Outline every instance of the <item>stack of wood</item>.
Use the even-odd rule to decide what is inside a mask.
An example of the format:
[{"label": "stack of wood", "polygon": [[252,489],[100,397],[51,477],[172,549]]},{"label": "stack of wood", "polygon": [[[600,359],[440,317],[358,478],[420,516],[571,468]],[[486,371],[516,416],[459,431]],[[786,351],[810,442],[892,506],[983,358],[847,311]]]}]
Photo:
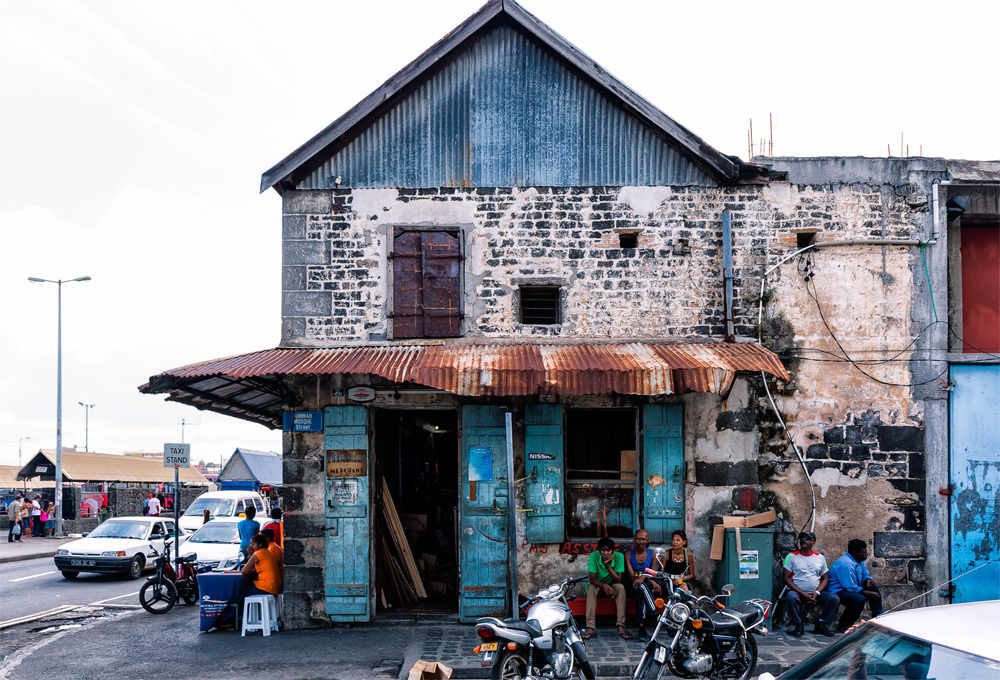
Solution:
[{"label": "stack of wood", "polygon": [[427,598],[427,592],[390,492],[383,478],[382,487],[382,503],[384,527],[378,546],[379,569],[381,574],[379,595],[383,609],[390,605],[403,606],[415,603],[420,598]]}]

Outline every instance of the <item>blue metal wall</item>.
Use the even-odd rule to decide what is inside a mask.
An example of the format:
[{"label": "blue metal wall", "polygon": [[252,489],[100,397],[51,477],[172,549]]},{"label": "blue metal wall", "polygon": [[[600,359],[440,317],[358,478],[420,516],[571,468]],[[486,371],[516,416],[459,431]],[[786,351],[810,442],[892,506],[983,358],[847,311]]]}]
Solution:
[{"label": "blue metal wall", "polygon": [[669,147],[640,122],[609,101],[513,28],[500,27],[484,38],[334,156],[299,185],[299,189],[333,188],[333,178],[342,177],[341,187],[532,186],[716,185],[709,176]]}]

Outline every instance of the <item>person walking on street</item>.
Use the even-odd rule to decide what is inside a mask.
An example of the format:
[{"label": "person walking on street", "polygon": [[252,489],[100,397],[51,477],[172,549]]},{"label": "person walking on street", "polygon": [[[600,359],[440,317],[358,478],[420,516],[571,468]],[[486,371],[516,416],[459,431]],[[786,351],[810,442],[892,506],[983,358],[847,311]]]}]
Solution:
[{"label": "person walking on street", "polygon": [[147,515],[150,516],[159,517],[161,510],[161,505],[159,499],[155,496],[151,495],[148,499],[148,510]]},{"label": "person walking on street", "polygon": [[55,506],[54,502],[50,501],[47,507],[47,513],[48,517],[45,524],[45,535],[50,536],[54,536],[55,528]]},{"label": "person walking on street", "polygon": [[820,604],[822,612],[813,632],[829,637],[835,635],[831,628],[839,603],[839,598],[826,589],[828,581],[828,568],[823,554],[812,551],[816,541],[816,535],[812,532],[800,532],[799,537],[799,549],[787,555],[783,564],[783,580],[788,589],[785,601],[788,614],[794,628],[790,634],[795,637],[801,637],[804,633],[804,624],[801,617],[801,605],[807,602]]},{"label": "person walking on street", "polygon": [[882,614],[882,597],[877,585],[866,567],[865,562],[868,556],[867,543],[861,539],[853,539],[848,542],[847,552],[830,566],[827,590],[833,594],[837,595],[840,602],[846,606],[837,625],[838,632],[846,632],[859,618],[867,601],[873,617]]},{"label": "person walking on street", "polygon": [[[21,534],[20,515],[22,504],[22,495],[18,493],[16,497],[6,508],[11,527],[8,536],[8,542],[21,541]],[[15,526],[19,527],[15,534]]]}]

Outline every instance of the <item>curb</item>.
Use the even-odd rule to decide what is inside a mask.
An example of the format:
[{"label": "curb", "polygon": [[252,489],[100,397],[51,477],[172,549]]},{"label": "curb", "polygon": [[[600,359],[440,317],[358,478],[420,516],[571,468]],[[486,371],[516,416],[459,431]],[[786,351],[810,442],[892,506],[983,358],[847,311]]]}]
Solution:
[{"label": "curb", "polygon": [[55,551],[51,552],[20,555],[5,557],[0,557],[0,564],[12,562],[23,561],[33,559],[49,557],[54,557]]}]

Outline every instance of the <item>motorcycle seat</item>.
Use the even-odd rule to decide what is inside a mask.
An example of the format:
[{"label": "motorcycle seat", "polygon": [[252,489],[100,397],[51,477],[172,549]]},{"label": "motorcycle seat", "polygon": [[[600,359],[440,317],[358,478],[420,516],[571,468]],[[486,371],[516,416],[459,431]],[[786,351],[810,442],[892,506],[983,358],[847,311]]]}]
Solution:
[{"label": "motorcycle seat", "polygon": [[711,614],[711,619],[719,633],[726,634],[730,633],[735,634],[741,632],[741,625],[732,617],[737,617],[744,627],[749,627],[761,619],[762,613],[760,609],[752,604],[740,603],[726,608],[723,612],[718,612]]},{"label": "motorcycle seat", "polygon": [[522,631],[534,637],[539,637],[542,633],[542,629],[535,620],[525,621],[510,619],[504,619],[503,624],[510,629]]}]

